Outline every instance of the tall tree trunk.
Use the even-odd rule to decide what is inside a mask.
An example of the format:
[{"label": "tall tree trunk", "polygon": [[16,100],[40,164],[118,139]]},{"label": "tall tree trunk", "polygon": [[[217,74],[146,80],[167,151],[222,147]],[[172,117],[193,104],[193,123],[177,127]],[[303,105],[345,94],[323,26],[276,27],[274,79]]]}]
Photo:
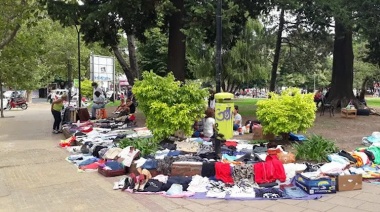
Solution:
[{"label": "tall tree trunk", "polygon": [[366,87],[367,84],[370,78],[368,77],[366,77],[363,81],[361,87],[360,95],[359,96],[359,100],[363,100],[365,99]]},{"label": "tall tree trunk", "polygon": [[134,77],[139,79],[140,77],[140,75],[138,67],[136,53],[135,40],[134,35],[127,35],[128,46],[129,58],[131,71]]},{"label": "tall tree trunk", "polygon": [[184,0],[171,0],[172,4],[173,4],[177,11],[172,14],[169,19],[169,31],[168,54],[168,70],[173,72],[174,76],[177,80],[184,81],[186,74],[185,64],[186,42],[186,37],[181,31],[184,25]]},{"label": "tall tree trunk", "polygon": [[123,56],[118,47],[119,46],[113,46],[111,47],[113,51],[115,56],[122,68],[127,78],[130,85],[134,85],[135,76],[133,76],[131,69],[123,57]]},{"label": "tall tree trunk", "polygon": [[350,100],[355,100],[355,97],[353,93],[353,62],[354,58],[352,40],[352,30],[343,25],[339,20],[335,20],[335,35],[334,39],[333,62],[333,68],[331,84],[330,93],[328,99],[330,101],[337,107],[345,107]]},{"label": "tall tree trunk", "polygon": [[32,103],[32,91],[31,90],[27,90],[26,93],[26,100],[28,103]]},{"label": "tall tree trunk", "polygon": [[270,91],[275,91],[277,74],[277,70],[278,68],[281,50],[282,40],[282,33],[284,29],[285,20],[284,15],[284,9],[281,9],[279,20],[279,28],[278,28],[276,44],[274,58],[272,64],[271,76],[270,85]]}]

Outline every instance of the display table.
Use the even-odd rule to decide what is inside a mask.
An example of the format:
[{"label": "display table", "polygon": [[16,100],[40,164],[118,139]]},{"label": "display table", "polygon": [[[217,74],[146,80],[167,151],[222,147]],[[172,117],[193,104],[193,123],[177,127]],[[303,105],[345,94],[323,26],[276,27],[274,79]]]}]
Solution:
[{"label": "display table", "polygon": [[357,109],[348,109],[345,108],[341,109],[341,116],[345,118],[355,118],[357,115]]}]

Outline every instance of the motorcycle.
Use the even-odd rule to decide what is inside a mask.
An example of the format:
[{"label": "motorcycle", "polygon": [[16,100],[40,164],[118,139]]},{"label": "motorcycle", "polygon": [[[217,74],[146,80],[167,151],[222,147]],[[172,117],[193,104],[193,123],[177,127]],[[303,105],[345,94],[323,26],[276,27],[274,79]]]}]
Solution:
[{"label": "motorcycle", "polygon": [[11,110],[13,108],[21,108],[22,110],[26,110],[28,107],[28,103],[27,105],[26,99],[22,98],[10,98],[8,101],[8,103],[6,108],[9,110]]}]

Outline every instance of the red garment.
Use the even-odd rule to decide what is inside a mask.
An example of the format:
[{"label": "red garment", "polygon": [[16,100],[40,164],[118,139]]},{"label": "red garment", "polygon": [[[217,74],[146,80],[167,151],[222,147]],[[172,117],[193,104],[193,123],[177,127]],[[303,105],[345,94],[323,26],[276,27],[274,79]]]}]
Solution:
[{"label": "red garment", "polygon": [[276,182],[274,181],[278,180],[281,182],[283,182],[286,180],[286,176],[285,171],[283,165],[276,155],[268,155],[265,162],[258,163],[254,165],[253,164],[255,181],[257,184]]},{"label": "red garment", "polygon": [[234,182],[232,177],[230,164],[227,163],[217,162],[215,164],[215,178],[224,182],[225,183],[229,184],[233,184]]},{"label": "red garment", "polygon": [[129,117],[130,122],[131,121],[134,121],[136,118],[132,113]]},{"label": "red garment", "polygon": [[237,146],[237,142],[233,141],[226,141],[225,144],[227,147],[231,146],[236,147]]},{"label": "red garment", "polygon": [[104,164],[105,162],[104,160],[100,160],[97,162],[95,162],[91,164],[84,166],[83,165],[80,169],[84,170],[93,169],[98,169],[99,165]]}]

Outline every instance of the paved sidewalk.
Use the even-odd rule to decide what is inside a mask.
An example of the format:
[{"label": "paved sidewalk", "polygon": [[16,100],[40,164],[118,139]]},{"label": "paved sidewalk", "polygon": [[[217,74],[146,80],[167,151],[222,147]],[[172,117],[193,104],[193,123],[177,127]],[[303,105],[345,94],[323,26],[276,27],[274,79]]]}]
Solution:
[{"label": "paved sidewalk", "polygon": [[64,136],[51,134],[52,117],[49,110],[49,104],[42,102],[31,104],[26,111],[17,110],[13,111],[5,111],[5,115],[10,118],[0,119],[0,211],[129,211],[169,211],[173,212],[180,211],[237,211],[241,212],[254,210],[267,211],[295,212],[304,211],[335,211],[339,212],[362,211],[380,211],[380,186],[364,183],[362,191],[340,192],[334,195],[326,195],[321,200],[304,201],[290,200],[270,201],[239,201],[209,200],[172,199],[154,195],[143,195],[124,193],[112,190],[113,181],[117,181],[118,178],[106,178],[96,173],[78,173],[75,167],[64,160],[68,154],[65,150],[58,147],[58,141]]}]

